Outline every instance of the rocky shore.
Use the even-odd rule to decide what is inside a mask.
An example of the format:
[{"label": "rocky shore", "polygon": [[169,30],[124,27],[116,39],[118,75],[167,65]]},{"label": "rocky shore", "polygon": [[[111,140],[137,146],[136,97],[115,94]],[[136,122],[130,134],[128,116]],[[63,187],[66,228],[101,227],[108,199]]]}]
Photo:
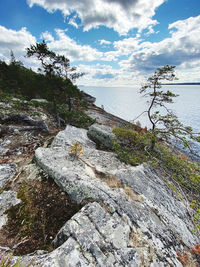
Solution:
[{"label": "rocky shore", "polygon": [[[149,266],[183,266],[176,253],[187,251],[191,257],[189,249],[200,243],[200,238],[197,232],[194,232],[194,225],[192,221],[189,208],[180,201],[169,187],[161,174],[147,164],[142,164],[136,167],[124,164],[118,160],[115,154],[109,151],[109,147],[115,137],[112,133],[112,127],[125,125],[127,122],[106,112],[98,107],[92,106],[88,109],[87,114],[96,119],[96,123],[87,130],[67,125],[65,129],[57,132],[51,123],[51,119],[43,120],[50,133],[41,135],[40,129],[36,134],[33,128],[27,132],[14,130],[2,135],[0,147],[1,151],[0,180],[1,193],[0,198],[0,227],[6,224],[7,220],[6,210],[10,207],[16,205],[21,201],[17,196],[18,182],[22,179],[33,180],[38,178],[37,170],[39,169],[54,181],[60,189],[60,194],[66,194],[72,202],[81,207],[71,218],[67,220],[52,239],[54,249],[50,252],[39,250],[27,255],[20,257],[20,262],[27,266],[30,262],[34,266],[53,266],[57,267],[72,266]],[[70,154],[71,148],[76,141],[80,144],[82,153],[76,157]],[[2,246],[0,237],[0,248],[2,252],[10,253],[16,245],[10,248]],[[99,149],[102,145],[108,149],[106,151]],[[19,257],[14,255],[12,260],[17,261]],[[192,266],[198,266],[198,263],[194,261]]]}]

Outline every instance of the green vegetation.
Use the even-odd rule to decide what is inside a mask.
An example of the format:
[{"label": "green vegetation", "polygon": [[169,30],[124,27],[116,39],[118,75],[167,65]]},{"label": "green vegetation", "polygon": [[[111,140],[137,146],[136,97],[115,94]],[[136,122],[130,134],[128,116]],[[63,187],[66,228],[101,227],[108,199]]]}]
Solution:
[{"label": "green vegetation", "polygon": [[49,86],[46,89],[49,99],[53,103],[55,116],[56,116],[57,124],[58,128],[61,125],[60,120],[57,104],[60,103],[66,102],[69,92],[68,88],[76,87],[71,83],[84,74],[82,73],[77,73],[75,67],[71,67],[70,64],[69,59],[62,55],[57,55],[52,51],[48,49],[47,45],[44,40],[43,42],[32,45],[27,50],[27,57],[36,57],[40,61],[42,69],[38,69],[45,74],[45,76],[49,82]]},{"label": "green vegetation", "polygon": [[166,178],[167,183],[178,196],[181,200],[185,199],[185,192],[189,197],[190,202],[191,200],[191,206],[194,210],[194,215],[193,219],[196,226],[200,231],[200,203],[198,200],[200,196],[200,168],[198,164],[189,160],[186,155],[181,153],[177,154],[173,153],[167,144],[157,139],[155,143],[155,148],[152,152],[151,148],[152,137],[152,133],[145,130],[133,128],[120,128],[118,127],[112,130],[118,141],[113,143],[113,149],[119,158],[121,160],[134,166],[135,166],[144,162],[147,162],[155,168],[159,170]]},{"label": "green vegetation", "polygon": [[72,144],[70,148],[69,155],[71,155],[75,160],[75,158],[77,159],[79,158],[82,153],[83,155],[82,147],[80,143],[76,142],[74,142],[73,145]]},{"label": "green vegetation", "polygon": [[146,161],[149,159],[149,154],[147,150],[145,148],[150,145],[151,139],[152,134],[148,132],[144,131],[144,132],[140,134],[140,133],[131,129],[125,128],[120,128],[118,127],[113,129],[113,132],[116,136],[119,141],[120,142],[114,142],[113,147],[115,152],[121,160],[134,166]]},{"label": "green vegetation", "polygon": [[[45,42],[27,48],[27,56],[36,56],[42,63],[42,69],[43,73],[37,73],[24,67],[21,62],[15,60],[13,53],[11,53],[11,62],[8,64],[0,60],[0,101],[7,103],[11,103],[12,107],[15,112],[23,112],[27,113],[34,118],[35,117],[40,116],[40,110],[33,111],[31,107],[40,107],[55,116],[58,127],[65,126],[67,123],[77,127],[87,128],[96,121],[84,114],[84,111],[87,107],[87,103],[82,100],[82,94],[78,88],[72,82],[83,74],[75,72],[76,67],[70,67],[69,60],[62,56],[57,55],[53,52],[49,50]],[[34,98],[42,98],[47,100],[49,102],[45,103],[36,101],[29,101]],[[69,98],[73,99],[73,104],[71,109],[69,112],[69,103],[67,104]]]},{"label": "green vegetation", "polygon": [[[4,253],[0,253],[0,267],[25,267],[23,263],[18,259],[19,260],[15,260],[13,259],[13,255],[12,253],[8,254]],[[26,267],[29,267],[34,266],[34,261],[29,262],[31,263],[26,264]]]},{"label": "green vegetation", "polygon": [[8,209],[8,221],[3,230],[7,233],[8,240],[14,237],[17,244],[13,254],[17,255],[24,255],[32,252],[38,249],[52,250],[52,242],[58,232],[65,222],[71,218],[81,207],[70,202],[67,196],[61,192],[52,180],[47,180],[44,177],[42,181],[22,182],[19,188],[17,196],[23,201],[15,206]]},{"label": "green vegetation", "polygon": [[15,264],[13,260],[13,256],[12,254],[8,255],[4,254],[0,254],[0,267],[19,267],[23,265],[20,265],[20,263],[18,260]]}]

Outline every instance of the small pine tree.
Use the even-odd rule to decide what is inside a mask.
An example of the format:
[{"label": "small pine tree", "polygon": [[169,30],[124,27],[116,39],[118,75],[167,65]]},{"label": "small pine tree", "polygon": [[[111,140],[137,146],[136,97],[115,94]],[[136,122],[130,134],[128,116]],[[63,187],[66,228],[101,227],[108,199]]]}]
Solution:
[{"label": "small pine tree", "polygon": [[84,74],[75,72],[77,67],[71,67],[69,59],[62,55],[57,55],[52,51],[48,49],[47,45],[43,39],[43,42],[32,45],[27,50],[27,57],[31,57],[33,56],[37,58],[41,62],[42,68],[40,71],[43,71],[47,78],[49,79],[51,86],[49,94],[54,106],[54,110],[57,122],[57,126],[60,127],[60,118],[58,113],[57,104],[59,101],[59,99],[66,99],[66,81],[69,80],[72,87],[73,85],[72,81],[82,76]]},{"label": "small pine tree", "polygon": [[[146,84],[140,89],[140,93],[144,96],[150,98],[147,102],[149,105],[147,112],[149,120],[152,126],[151,128],[152,136],[150,150],[154,150],[155,144],[159,137],[165,140],[169,140],[173,136],[177,141],[181,142],[184,146],[189,148],[191,152],[193,152],[191,148],[190,143],[188,137],[199,142],[200,138],[197,134],[194,133],[192,127],[187,127],[182,124],[178,119],[176,115],[170,110],[168,108],[166,104],[173,103],[173,99],[178,96],[170,91],[163,91],[161,81],[173,81],[177,79],[174,72],[176,67],[167,65],[162,68],[158,68],[153,75],[149,77]],[[166,112],[163,116],[160,111],[154,109],[157,107],[164,108]]]}]

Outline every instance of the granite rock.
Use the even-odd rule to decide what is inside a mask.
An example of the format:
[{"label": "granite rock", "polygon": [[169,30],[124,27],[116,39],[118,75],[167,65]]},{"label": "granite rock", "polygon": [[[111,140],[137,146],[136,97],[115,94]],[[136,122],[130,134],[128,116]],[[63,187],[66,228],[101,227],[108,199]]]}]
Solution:
[{"label": "granite rock", "polygon": [[5,214],[6,210],[13,206],[17,205],[21,200],[17,198],[17,193],[9,190],[10,191],[3,191],[0,195],[0,228],[6,223],[7,219],[7,215]]},{"label": "granite rock", "polygon": [[17,169],[17,165],[13,163],[9,163],[11,164],[1,164],[0,167],[0,188],[2,187],[13,178],[16,173]]},{"label": "granite rock", "polygon": [[[191,247],[200,242],[199,237],[193,233],[193,225],[188,211],[181,201],[177,199],[164,181],[161,174],[157,173],[146,164],[134,167],[121,163],[113,153],[95,149],[94,143],[88,139],[86,131],[75,127],[67,126],[66,130],[59,133],[50,148],[38,148],[35,153],[36,162],[76,203],[84,205],[82,209],[76,214],[62,227],[54,240],[55,251],[35,259],[45,266],[170,266],[182,266],[177,259],[176,252],[183,250],[184,246]],[[78,158],[70,157],[68,149],[76,140],[83,146],[83,154]]]},{"label": "granite rock", "polygon": [[112,132],[112,128],[108,126],[104,125],[94,124],[90,126],[88,132],[88,136],[98,144],[103,147],[110,149],[111,149],[113,145],[113,140],[114,142],[116,140],[115,136]]}]

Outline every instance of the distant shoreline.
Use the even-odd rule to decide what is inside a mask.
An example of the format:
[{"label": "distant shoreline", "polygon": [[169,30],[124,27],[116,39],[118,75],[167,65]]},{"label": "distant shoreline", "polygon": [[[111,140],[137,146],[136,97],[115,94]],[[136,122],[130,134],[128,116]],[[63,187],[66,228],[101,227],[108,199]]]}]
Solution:
[{"label": "distant shoreline", "polygon": [[200,82],[196,82],[198,83],[164,83],[161,85],[200,85]]}]

